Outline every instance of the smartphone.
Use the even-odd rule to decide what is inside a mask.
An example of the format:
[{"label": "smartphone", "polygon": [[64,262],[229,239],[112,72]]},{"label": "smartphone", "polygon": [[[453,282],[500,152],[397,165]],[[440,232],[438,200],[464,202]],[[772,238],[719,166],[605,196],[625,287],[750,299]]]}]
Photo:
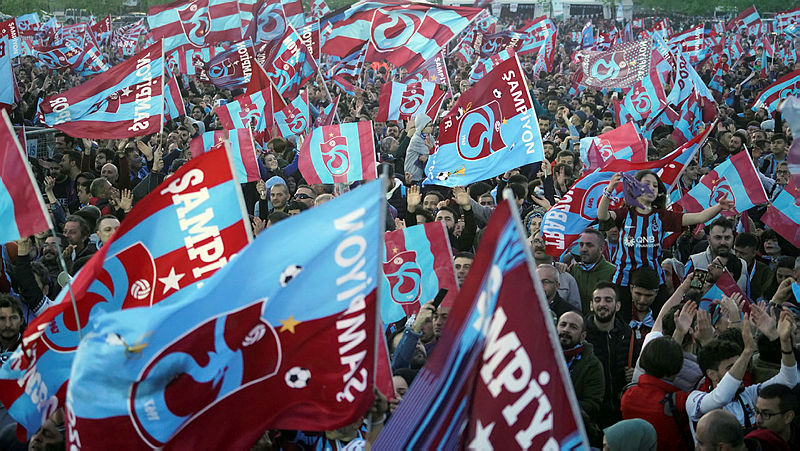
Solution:
[{"label": "smartphone", "polygon": [[708,272],[709,271],[700,269],[694,269],[693,277],[690,283],[690,288],[702,289]]},{"label": "smartphone", "polygon": [[448,292],[448,290],[443,288],[441,289],[440,289],[433,301],[434,308],[438,308],[441,303]]}]

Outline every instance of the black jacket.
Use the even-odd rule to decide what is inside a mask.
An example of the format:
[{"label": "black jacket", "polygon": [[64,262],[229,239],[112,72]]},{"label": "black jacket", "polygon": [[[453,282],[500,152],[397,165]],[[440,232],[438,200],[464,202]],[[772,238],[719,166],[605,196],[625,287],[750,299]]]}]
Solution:
[{"label": "black jacket", "polygon": [[586,333],[586,341],[592,344],[595,356],[602,362],[606,384],[604,401],[601,410],[601,428],[614,423],[620,419],[619,406],[622,392],[627,383],[625,371],[627,364],[627,359],[630,348],[631,330],[619,314],[615,316],[613,329],[607,332],[599,330],[594,321],[594,314],[590,314],[585,317]]}]

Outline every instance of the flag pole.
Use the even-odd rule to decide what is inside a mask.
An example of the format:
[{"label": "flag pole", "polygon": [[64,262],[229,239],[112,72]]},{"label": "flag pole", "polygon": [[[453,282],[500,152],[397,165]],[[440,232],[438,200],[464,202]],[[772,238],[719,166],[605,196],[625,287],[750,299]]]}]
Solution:
[{"label": "flag pole", "polygon": [[[331,94],[330,93],[323,75],[321,73],[319,66],[317,66],[317,74],[319,78],[320,78],[322,82],[322,86],[324,87],[325,91],[330,103],[333,103],[333,99]],[[341,121],[338,115],[337,109],[334,109],[333,114],[334,112],[334,117],[336,118],[337,122],[341,124]]]},{"label": "flag pole", "polygon": [[76,322],[76,326],[80,343],[82,339],[81,324],[79,319],[79,315],[77,307],[76,300],[72,287],[72,278],[69,274],[63,255],[63,250],[61,246],[60,240],[57,235],[54,228],[50,229],[52,235],[56,241],[56,243],[60,265],[64,273],[67,277],[66,287],[67,287],[70,297]]},{"label": "flag pole", "polygon": [[162,73],[162,99],[161,106],[162,104],[161,113],[160,130],[158,135],[159,145],[160,145],[161,136],[163,135],[164,127],[165,104],[166,100],[164,96],[165,92],[165,72],[167,69],[167,65],[164,58],[163,37],[161,40],[161,51]]}]

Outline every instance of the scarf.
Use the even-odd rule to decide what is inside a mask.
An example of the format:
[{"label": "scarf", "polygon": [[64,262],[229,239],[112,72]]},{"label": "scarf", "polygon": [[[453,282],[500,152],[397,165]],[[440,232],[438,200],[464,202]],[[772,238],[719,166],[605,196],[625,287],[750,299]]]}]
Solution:
[{"label": "scarf", "polygon": [[581,343],[576,346],[570,349],[563,351],[566,362],[569,370],[571,371],[574,363],[580,360],[583,350],[583,343]]},{"label": "scarf", "polygon": [[638,329],[643,326],[648,327],[652,329],[654,321],[651,309],[642,321],[632,320],[630,321],[629,325],[631,329]]}]

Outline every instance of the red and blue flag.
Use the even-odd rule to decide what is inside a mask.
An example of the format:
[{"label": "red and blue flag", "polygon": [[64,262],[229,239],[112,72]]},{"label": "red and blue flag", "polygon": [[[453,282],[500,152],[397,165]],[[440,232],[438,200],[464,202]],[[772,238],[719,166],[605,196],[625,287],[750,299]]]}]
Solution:
[{"label": "red and blue flag", "polygon": [[481,79],[497,65],[501,62],[512,58],[515,52],[512,48],[506,48],[487,57],[477,59],[471,69],[468,80],[472,85]]},{"label": "red and blue flag", "polygon": [[206,132],[191,141],[190,147],[193,158],[211,150],[212,148],[229,146],[234,170],[237,180],[241,183],[261,180],[258,161],[255,147],[250,129],[237,129],[235,130],[219,130]]},{"label": "red and blue flag", "polygon": [[256,44],[266,42],[270,43],[276,42],[283,36],[287,28],[287,21],[280,0],[269,0],[258,2],[255,17],[250,23],[244,36],[250,39]]},{"label": "red and blue flag", "polygon": [[339,102],[341,96],[337,95],[335,99],[321,110],[319,115],[316,120],[314,126],[317,127],[329,125],[332,125],[336,114]]},{"label": "red and blue flag", "polygon": [[184,45],[173,50],[165,55],[167,62],[167,66],[172,70],[176,69],[181,73],[187,75],[196,75],[205,62],[213,60],[216,55],[225,51],[224,47],[210,46],[199,48],[189,45]]},{"label": "red and blue flag", "polygon": [[273,124],[273,114],[272,87],[263,90],[244,94],[237,97],[233,101],[220,106],[216,110],[217,115],[223,128],[230,130],[241,128],[250,128],[258,132],[271,129]]},{"label": "red and blue flag", "polygon": [[800,68],[780,78],[774,83],[767,87],[758,97],[752,107],[754,111],[760,108],[764,108],[770,113],[776,110],[780,102],[791,94],[800,92]]},{"label": "red and blue flag", "polygon": [[4,243],[21,239],[53,228],[49,212],[45,206],[35,178],[28,164],[26,153],[18,140],[5,109],[1,109],[0,114],[0,216],[5,219],[0,223],[0,242]]},{"label": "red and blue flag", "polygon": [[282,5],[284,14],[289,25],[290,25],[296,29],[298,29],[304,26],[306,22],[302,2],[301,0],[280,0]]},{"label": "red and blue flag", "polygon": [[163,87],[164,59],[161,43],[158,42],[129,59],[98,75],[90,81],[62,93],[42,99],[38,107],[46,125],[59,129],[72,137],[83,137],[95,139],[115,139],[153,134],[160,131],[163,111]]},{"label": "red and blue flag", "polygon": [[465,186],[476,181],[488,179],[515,168],[540,161],[544,158],[542,141],[534,108],[518,58],[514,55],[511,59],[501,62],[490,72],[461,95],[448,113],[440,122],[439,136],[435,146],[435,152],[429,157],[425,170],[426,178],[423,183],[450,186]]},{"label": "red and blue flag", "polygon": [[376,449],[588,449],[588,441],[584,433],[580,410],[542,286],[534,272],[534,263],[523,235],[518,213],[506,200],[494,212],[483,236],[470,272],[450,312],[435,351],[417,376],[418,380],[408,391],[374,444]]},{"label": "red and blue flag", "polygon": [[178,0],[172,3],[149,7],[147,20],[154,40],[162,39],[165,51],[171,50],[180,46],[188,44],[198,47],[202,47],[220,42],[229,41],[242,41],[241,20],[239,14],[238,0],[196,0],[192,1]]},{"label": "red and blue flag", "polygon": [[381,319],[384,324],[389,324],[418,312],[422,304],[434,300],[441,288],[449,291],[442,301],[441,307],[450,308],[458,292],[452,257],[452,252],[447,231],[442,221],[436,221],[386,233],[384,239],[385,245],[382,257],[383,273],[381,295]]},{"label": "red and blue flag", "polygon": [[262,67],[270,80],[275,86],[280,94],[287,99],[292,99],[296,97],[303,86],[317,74],[317,64],[294,27],[288,26],[279,44],[274,46],[268,54]]},{"label": "red and blue flag", "polygon": [[16,20],[17,29],[20,35],[28,35],[33,34],[41,28],[41,23],[37,12],[33,12],[31,13],[25,14],[17,17]]},{"label": "red and blue flag", "polygon": [[250,40],[235,43],[228,49],[218,53],[212,58],[202,63],[198,70],[198,78],[203,81],[224,89],[233,89],[244,88],[249,82],[257,64],[254,49]]},{"label": "red and blue flag", "polygon": [[[133,309],[109,314],[92,321],[93,333],[82,342],[77,353],[68,394],[70,419],[67,436],[73,446],[79,440],[84,448],[249,449],[267,429],[308,430],[333,430],[360,420],[373,402],[378,347],[377,302],[380,246],[383,230],[384,193],[381,182],[372,182],[267,229],[199,289],[180,291],[181,298],[146,309]],[[133,359],[123,343],[146,342]],[[219,421],[245,411],[249,413],[234,421]],[[253,403],[253,399],[282,399],[278,402]]]},{"label": "red and blue flag", "polygon": [[[81,335],[86,339],[94,320],[106,313],[136,307],[149,307],[160,302],[172,303],[174,295],[182,290],[195,291],[200,284],[225,264],[251,240],[250,226],[239,185],[234,177],[228,152],[212,151],[190,160],[134,207],[109,241],[86,264],[72,281],[71,290],[63,290],[53,305],[31,322],[23,333],[22,344],[0,370],[0,398],[10,415],[32,436],[56,409],[63,406],[73,360]],[[74,305],[70,293],[75,295]]]},{"label": "red and blue flag", "polygon": [[435,119],[443,101],[445,93],[438,85],[432,82],[426,82],[406,84],[395,82],[384,83],[381,89],[378,101],[379,106],[375,121],[384,122],[394,120],[406,120],[416,116],[425,115],[432,120]]},{"label": "red and blue flag", "polygon": [[308,98],[308,91],[304,90],[280,111],[275,112],[273,116],[274,122],[278,129],[282,137],[287,138],[291,136],[296,136],[304,134],[309,127],[311,120]]},{"label": "red and blue flag", "polygon": [[376,160],[372,124],[370,120],[360,122],[318,127],[304,140],[299,152],[299,158],[298,167],[304,179],[310,184],[352,183],[356,181],[373,179],[377,178],[376,167]]},{"label": "red and blue flag", "polygon": [[172,120],[186,115],[186,106],[183,100],[179,85],[174,74],[170,71],[169,75],[164,75],[167,79],[164,89],[164,95],[165,107],[164,114],[165,120]]},{"label": "red and blue flag", "polygon": [[800,199],[800,190],[794,182],[790,182],[778,195],[771,203],[762,217],[761,221],[795,246],[800,246]]},{"label": "red and blue flag", "polygon": [[400,81],[403,83],[424,82],[428,81],[450,87],[450,82],[446,62],[446,54],[443,50],[435,56],[424,63],[414,71],[410,73]]}]

